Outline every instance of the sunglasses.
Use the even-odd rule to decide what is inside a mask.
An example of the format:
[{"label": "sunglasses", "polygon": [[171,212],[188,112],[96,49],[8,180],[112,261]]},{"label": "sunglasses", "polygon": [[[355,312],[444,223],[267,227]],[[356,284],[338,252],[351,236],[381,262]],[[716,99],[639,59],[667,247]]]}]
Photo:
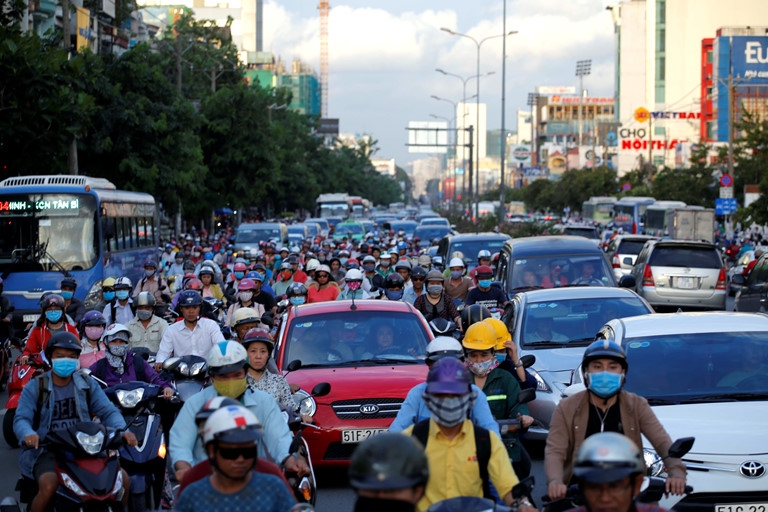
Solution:
[{"label": "sunglasses", "polygon": [[223,459],[230,460],[237,460],[241,455],[245,460],[251,459],[255,459],[257,456],[258,450],[257,446],[252,446],[240,448],[217,448],[218,453]]},{"label": "sunglasses", "polygon": [[425,278],[423,277],[411,277],[412,281],[425,281]]},{"label": "sunglasses", "polygon": [[329,274],[325,273],[316,273],[315,276],[317,278],[328,278],[330,277]]}]

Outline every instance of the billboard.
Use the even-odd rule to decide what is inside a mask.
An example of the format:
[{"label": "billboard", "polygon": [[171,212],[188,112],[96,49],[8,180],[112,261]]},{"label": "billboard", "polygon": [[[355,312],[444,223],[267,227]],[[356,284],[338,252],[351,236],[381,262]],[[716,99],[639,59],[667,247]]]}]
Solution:
[{"label": "billboard", "polygon": [[408,143],[409,153],[437,153],[442,154],[447,153],[448,147],[448,124],[442,121],[434,122],[425,122],[411,121],[408,125]]},{"label": "billboard", "polygon": [[768,84],[768,36],[731,36],[731,58],[732,72],[734,79],[738,78],[740,85]]},{"label": "billboard", "polygon": [[536,86],[536,93],[543,95],[572,95],[576,94],[576,86]]}]

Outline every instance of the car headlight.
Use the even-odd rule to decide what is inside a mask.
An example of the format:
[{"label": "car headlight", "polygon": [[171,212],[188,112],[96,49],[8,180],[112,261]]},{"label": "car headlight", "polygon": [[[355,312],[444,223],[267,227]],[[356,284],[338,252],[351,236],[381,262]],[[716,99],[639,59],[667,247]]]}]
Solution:
[{"label": "car headlight", "polygon": [[658,456],[658,454],[652,450],[646,449],[644,447],[643,452],[644,461],[647,468],[647,472],[649,476],[660,476],[664,471],[665,467],[662,458]]},{"label": "car headlight", "polygon": [[546,382],[540,375],[536,370],[529,368],[526,370],[535,378],[537,385],[536,390],[539,391],[551,393],[552,391],[550,387]]},{"label": "car headlight", "polygon": [[293,399],[297,406],[301,415],[313,416],[317,410],[317,406],[315,400],[310,394],[305,391],[300,389],[300,390],[293,394]]},{"label": "car headlight", "polygon": [[124,408],[130,409],[135,407],[142,400],[144,393],[144,387],[135,389],[131,390],[116,390],[116,396],[120,405]]},{"label": "car headlight", "polygon": [[94,455],[100,452],[104,441],[104,433],[100,431],[93,435],[89,435],[84,432],[77,432],[76,439],[85,452],[91,455]]}]

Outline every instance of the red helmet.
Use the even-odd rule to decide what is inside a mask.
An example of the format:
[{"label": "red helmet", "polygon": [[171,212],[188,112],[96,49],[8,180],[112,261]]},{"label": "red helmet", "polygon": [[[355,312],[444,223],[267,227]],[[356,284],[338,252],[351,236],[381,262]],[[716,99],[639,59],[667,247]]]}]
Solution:
[{"label": "red helmet", "polygon": [[202,282],[198,279],[195,277],[196,278],[192,278],[187,281],[185,289],[188,290],[198,290],[198,291],[202,290],[203,286]]}]

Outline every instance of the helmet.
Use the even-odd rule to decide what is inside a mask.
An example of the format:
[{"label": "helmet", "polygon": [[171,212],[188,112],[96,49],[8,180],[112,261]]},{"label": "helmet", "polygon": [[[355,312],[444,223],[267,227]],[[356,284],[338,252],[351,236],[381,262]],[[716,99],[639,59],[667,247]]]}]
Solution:
[{"label": "helmet", "polygon": [[249,330],[246,334],[244,338],[241,342],[243,346],[247,349],[250,344],[255,342],[259,342],[264,343],[267,347],[270,357],[271,357],[274,347],[274,341],[270,337],[268,332],[262,329],[258,328],[254,328]]},{"label": "helmet", "polygon": [[209,251],[203,253],[204,260],[213,260],[213,253]]},{"label": "helmet", "polygon": [[288,288],[286,293],[289,298],[299,296],[307,296],[308,291],[304,284],[296,282],[291,284]]},{"label": "helmet", "polygon": [[426,280],[427,282],[438,281],[442,284],[444,280],[443,274],[438,270],[431,270],[427,273]]},{"label": "helmet", "polygon": [[71,277],[65,277],[60,283],[60,288],[71,288],[76,289],[77,285],[77,283],[75,279]]},{"label": "helmet", "polygon": [[368,263],[376,263],[376,261],[375,257],[371,255],[368,255],[363,258],[363,264]]},{"label": "helmet", "polygon": [[402,241],[396,244],[398,245],[396,246],[398,251],[405,250],[407,250],[408,246],[407,245],[404,241]]},{"label": "helmet", "polygon": [[449,268],[454,267],[460,267],[465,268],[465,264],[462,258],[454,257],[450,260],[449,267]]},{"label": "helmet", "polygon": [[246,267],[245,263],[239,262],[240,263],[235,263],[233,270],[235,272],[245,272],[247,267]]},{"label": "helmet", "polygon": [[389,251],[384,251],[380,253],[380,260],[391,259],[391,255]]},{"label": "helmet", "polygon": [[407,259],[403,258],[399,259],[395,266],[395,270],[404,269],[412,270],[411,269],[411,264]]},{"label": "helmet", "polygon": [[87,312],[83,317],[80,324],[82,327],[89,326],[106,326],[106,320],[102,313],[96,310],[92,310]]},{"label": "helmet", "polygon": [[460,314],[461,318],[462,326],[466,331],[467,328],[475,323],[480,322],[492,316],[489,310],[485,307],[479,304],[473,304],[464,308],[463,308]]},{"label": "helmet", "polygon": [[413,487],[426,484],[429,476],[428,462],[423,447],[411,436],[406,436],[396,433],[383,433],[365,440],[354,451],[350,461],[349,470],[349,477],[351,486],[358,489],[385,490],[393,490]]},{"label": "helmet", "polygon": [[213,412],[222,407],[229,406],[239,406],[240,402],[232,398],[221,396],[216,396],[205,403],[195,416],[195,422],[199,424],[206,421],[210,417]]},{"label": "helmet", "polygon": [[462,343],[464,348],[469,351],[474,350],[480,350],[482,351],[494,349],[497,343],[496,338],[496,332],[492,326],[484,322],[476,322],[467,328]]},{"label": "helmet", "polygon": [[247,366],[247,353],[245,348],[238,342],[225,340],[217,343],[212,347],[208,354],[206,359],[208,370],[211,375],[219,375],[234,372]]},{"label": "helmet", "polygon": [[291,271],[293,270],[292,267],[291,263],[287,261],[283,261],[285,262],[282,262],[279,268],[280,271],[288,270]]},{"label": "helmet", "polygon": [[288,248],[284,246],[281,246],[278,251],[279,252],[290,252]]},{"label": "helmet", "polygon": [[395,272],[390,274],[386,276],[385,281],[385,288],[389,289],[391,288],[404,287],[404,281],[403,277],[399,274]]},{"label": "helmet", "polygon": [[188,290],[194,290],[201,291],[203,287],[203,285],[201,281],[197,278],[195,277],[191,277],[193,278],[188,279],[185,284],[185,289]]},{"label": "helmet", "polygon": [[113,288],[116,281],[117,280],[113,277],[106,277],[102,282],[101,287],[104,288]]},{"label": "helmet", "polygon": [[362,272],[358,269],[351,269],[349,270],[348,270],[344,277],[345,281],[361,281],[363,280],[363,276]]},{"label": "helmet", "polygon": [[61,331],[52,335],[46,345],[44,350],[46,358],[50,361],[52,352],[56,348],[61,348],[76,351],[79,355],[82,349],[80,341],[77,336],[67,331]]},{"label": "helmet", "polygon": [[245,278],[250,279],[257,280],[261,282],[263,282],[264,277],[258,272],[255,270],[251,270],[246,273]]},{"label": "helmet", "polygon": [[261,323],[260,317],[257,311],[249,307],[241,307],[235,311],[232,315],[230,322],[230,327],[235,328],[241,325],[251,323]]},{"label": "helmet", "polygon": [[584,353],[581,365],[582,371],[586,373],[586,369],[590,362],[597,359],[606,358],[619,362],[626,373],[628,369],[628,365],[625,352],[622,347],[614,342],[605,339],[601,339],[594,342],[588,346]]},{"label": "helmet", "polygon": [[113,288],[116,290],[122,289],[126,289],[131,290],[133,287],[131,280],[127,277],[118,277],[115,281]]},{"label": "helmet", "polygon": [[642,451],[627,437],[615,432],[601,432],[590,436],[583,442],[577,454],[574,466],[574,475],[578,480],[591,483],[606,483],[615,482],[631,476],[645,473],[646,470]]},{"label": "helmet", "polygon": [[475,273],[478,278],[482,275],[483,276],[493,276],[493,271],[490,266],[484,265],[476,266]]},{"label": "helmet", "polygon": [[124,325],[119,323],[114,323],[109,325],[105,331],[103,339],[104,343],[108,343],[114,340],[122,340],[128,343],[130,342],[131,334],[130,330]]},{"label": "helmet", "polygon": [[60,308],[64,310],[66,305],[64,299],[60,295],[51,293],[45,296],[41,301],[41,308],[43,312],[52,307],[56,307]]},{"label": "helmet", "polygon": [[308,261],[305,267],[305,269],[309,272],[316,270],[320,265],[320,262],[316,259],[313,258]]},{"label": "helmet", "polygon": [[456,359],[460,359],[464,356],[461,343],[453,337],[445,336],[439,336],[428,343],[426,350],[426,358],[427,362],[435,362],[445,357],[451,357]]},{"label": "helmet", "polygon": [[432,260],[432,265],[442,268],[444,265],[444,260],[442,256],[433,256],[431,262]]},{"label": "helmet", "polygon": [[145,268],[149,267],[156,268],[157,268],[157,264],[155,260],[151,258],[149,258],[144,261],[143,266]]},{"label": "helmet", "polygon": [[477,257],[478,261],[482,259],[491,259],[491,254],[489,250],[483,249],[478,252]]},{"label": "helmet", "polygon": [[206,421],[203,431],[203,443],[206,444],[215,441],[237,444],[251,443],[255,445],[262,436],[262,426],[256,416],[248,409],[240,405],[233,405],[221,407],[213,412]]},{"label": "helmet", "polygon": [[448,336],[453,333],[458,329],[457,325],[452,321],[441,317],[437,317],[432,320],[429,323],[430,328],[435,335],[444,336]]},{"label": "helmet", "polygon": [[346,264],[346,268],[349,269],[354,269],[359,268],[359,261],[355,258],[349,258]]},{"label": "helmet", "polygon": [[247,278],[243,278],[238,284],[238,288],[237,286],[238,291],[251,290],[256,288],[255,282],[251,279]]},{"label": "helmet", "polygon": [[138,294],[135,304],[137,307],[142,306],[150,306],[154,307],[156,304],[156,300],[153,294],[147,291],[143,291]]},{"label": "helmet", "polygon": [[436,362],[429,370],[427,378],[427,385],[426,392],[432,394],[465,394],[471,391],[472,380],[468,370],[462,362],[451,357],[446,357]]},{"label": "helmet", "polygon": [[198,273],[198,276],[207,275],[215,276],[215,269],[209,265],[202,265]]},{"label": "helmet", "polygon": [[505,342],[511,341],[512,337],[505,323],[501,320],[494,318],[487,318],[482,322],[490,325],[494,330],[496,334],[496,351],[506,351]]},{"label": "helmet", "polygon": [[419,266],[430,266],[432,263],[432,259],[429,255],[425,254],[419,256],[417,262]]},{"label": "helmet", "polygon": [[412,278],[417,277],[426,278],[427,273],[425,269],[422,267],[417,265],[412,268],[411,272],[411,276]]},{"label": "helmet", "polygon": [[202,302],[202,296],[197,291],[191,290],[185,290],[179,293],[178,305],[179,307],[194,306],[201,306]]}]

